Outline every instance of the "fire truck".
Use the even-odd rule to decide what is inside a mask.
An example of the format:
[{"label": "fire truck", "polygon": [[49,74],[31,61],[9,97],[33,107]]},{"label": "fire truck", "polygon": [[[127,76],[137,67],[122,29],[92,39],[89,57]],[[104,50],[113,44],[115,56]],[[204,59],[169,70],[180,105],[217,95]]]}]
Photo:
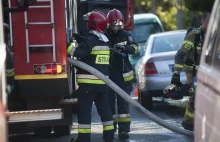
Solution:
[{"label": "fire truck", "polygon": [[75,68],[69,65],[67,62],[66,44],[70,42],[72,38],[72,33],[78,33],[84,36],[88,34],[86,21],[83,20],[83,15],[92,10],[99,10],[107,14],[108,11],[114,8],[121,10],[125,17],[126,24],[125,27],[126,30],[133,30],[133,14],[134,0],[2,0],[5,2],[4,13],[4,22],[9,24],[10,30],[10,42],[9,46],[14,55],[15,85],[12,93],[8,95],[8,108],[10,112],[10,116],[8,121],[10,133],[17,133],[30,131],[35,133],[37,135],[49,135],[52,131],[58,135],[66,135],[70,134],[70,128],[72,124],[72,108],[73,104],[77,103],[77,99],[69,99],[76,89],[75,76]]}]

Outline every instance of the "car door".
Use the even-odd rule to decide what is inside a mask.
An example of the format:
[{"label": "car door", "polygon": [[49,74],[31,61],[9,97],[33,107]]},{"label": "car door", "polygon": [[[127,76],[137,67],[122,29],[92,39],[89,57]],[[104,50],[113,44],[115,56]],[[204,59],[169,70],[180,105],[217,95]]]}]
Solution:
[{"label": "car door", "polygon": [[210,26],[207,32],[205,43],[204,42],[202,57],[199,71],[198,72],[198,83],[196,91],[195,117],[195,142],[212,142],[219,141],[220,135],[219,137],[220,129],[220,112],[219,114],[220,108],[220,12],[219,14],[220,8],[220,1],[217,0],[214,7],[210,22]]}]

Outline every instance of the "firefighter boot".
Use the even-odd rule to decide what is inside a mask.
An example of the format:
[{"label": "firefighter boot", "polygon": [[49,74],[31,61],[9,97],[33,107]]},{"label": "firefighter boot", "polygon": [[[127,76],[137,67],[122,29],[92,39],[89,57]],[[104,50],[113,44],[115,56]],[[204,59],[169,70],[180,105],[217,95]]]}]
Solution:
[{"label": "firefighter boot", "polygon": [[127,141],[129,138],[129,134],[126,132],[119,132],[119,139],[122,141]]},{"label": "firefighter boot", "polygon": [[194,127],[194,111],[193,111],[191,99],[190,98],[189,104],[188,104],[185,112],[184,117],[182,124],[182,125],[184,128],[184,129],[188,130],[193,131]]}]

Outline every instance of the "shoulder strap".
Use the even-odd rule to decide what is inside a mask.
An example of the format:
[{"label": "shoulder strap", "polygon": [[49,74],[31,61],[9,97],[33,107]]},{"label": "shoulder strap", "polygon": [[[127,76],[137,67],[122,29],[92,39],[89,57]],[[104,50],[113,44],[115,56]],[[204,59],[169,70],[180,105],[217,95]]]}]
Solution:
[{"label": "shoulder strap", "polygon": [[197,52],[197,48],[200,37],[200,34],[196,34],[195,38],[194,39],[194,61],[193,72],[193,76],[197,75],[196,74],[196,64],[198,55]]}]

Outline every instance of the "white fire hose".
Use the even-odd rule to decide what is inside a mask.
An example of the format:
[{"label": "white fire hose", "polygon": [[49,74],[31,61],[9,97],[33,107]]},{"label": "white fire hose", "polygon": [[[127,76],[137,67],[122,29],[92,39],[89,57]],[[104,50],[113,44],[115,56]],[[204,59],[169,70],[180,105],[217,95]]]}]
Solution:
[{"label": "white fire hose", "polygon": [[119,87],[112,81],[103,74],[94,68],[78,60],[73,59],[69,58],[68,57],[68,62],[84,70],[85,70],[90,73],[94,75],[100,79],[104,82],[119,95],[126,101],[130,104],[139,109],[150,119],[155,122],[164,127],[170,130],[186,136],[192,137],[193,139],[194,133],[191,131],[189,131],[178,127],[174,125],[170,124],[156,116],[147,110],[143,107],[137,102],[131,98],[128,94]]}]

